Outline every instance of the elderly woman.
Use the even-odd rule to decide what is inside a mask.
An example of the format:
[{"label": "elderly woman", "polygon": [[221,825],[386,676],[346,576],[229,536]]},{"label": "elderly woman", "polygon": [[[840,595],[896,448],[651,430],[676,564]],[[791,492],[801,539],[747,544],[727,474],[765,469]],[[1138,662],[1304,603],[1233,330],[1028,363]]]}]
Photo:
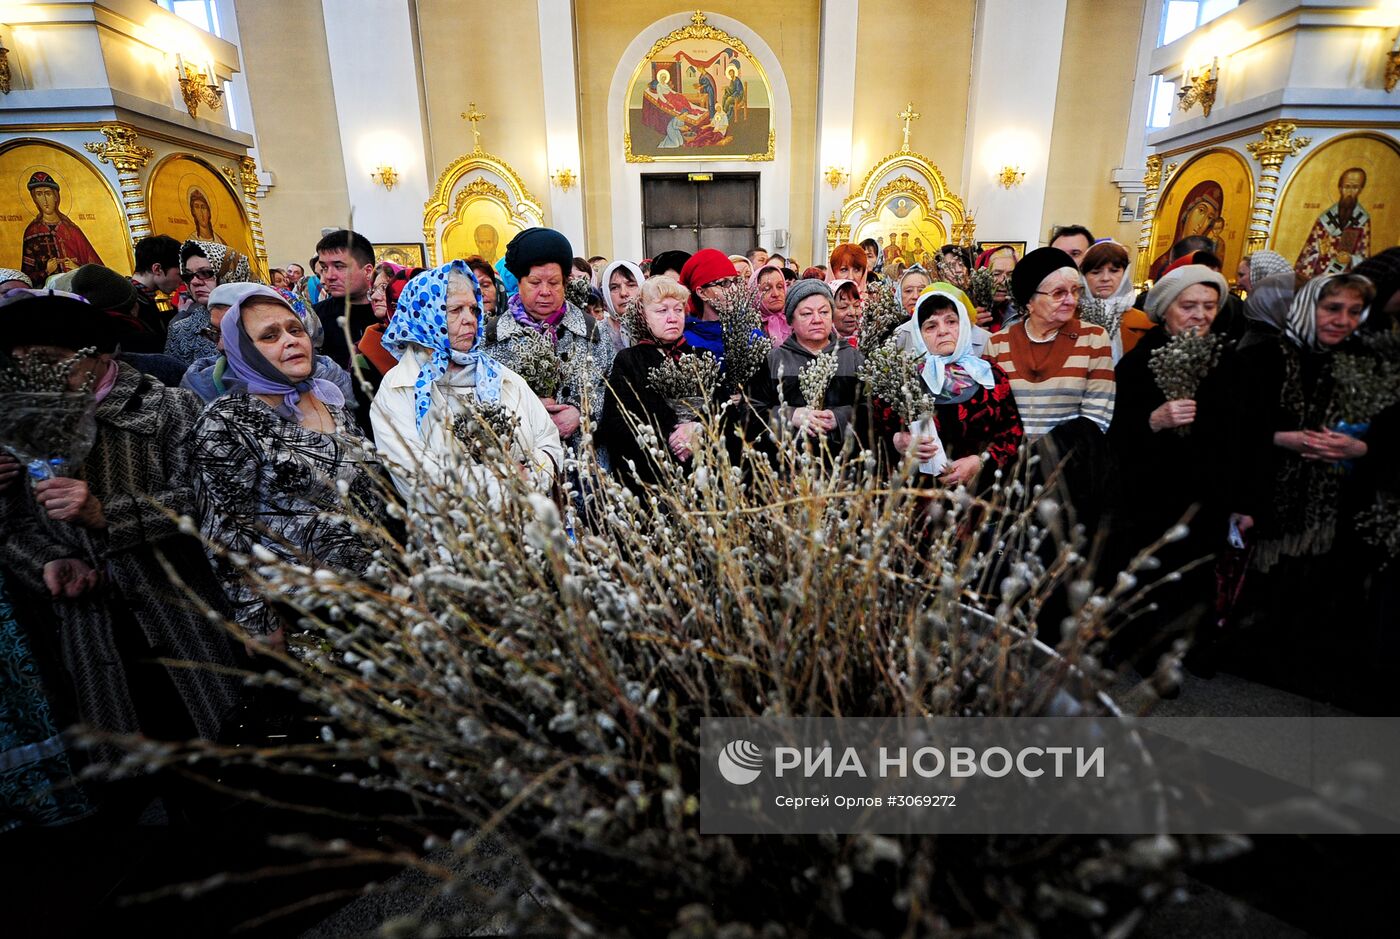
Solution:
[{"label": "elderly woman", "polygon": [[[73,452],[75,434],[55,430],[24,475],[12,457],[0,455],[0,562],[8,591],[26,611],[42,611],[53,647],[78,721],[104,732],[141,734],[179,740],[192,735],[215,738],[238,699],[237,683],[210,669],[161,665],[156,659],[227,666],[233,661],[225,636],[198,611],[198,603],[223,613],[223,595],[196,540],[182,534],[176,518],[193,512],[189,440],[202,404],[188,392],[168,388],[113,358],[120,337],[110,319],[79,299],[43,295],[17,298],[0,307],[0,349],[17,359],[72,363],[67,385],[74,391],[87,387],[96,402],[95,433],[89,452]],[[77,469],[72,476],[50,476],[44,458],[66,456]],[[64,426],[63,413],[54,413],[52,426]],[[19,395],[5,399],[13,408]]]},{"label": "elderly woman", "polygon": [[1245,255],[1240,261],[1236,271],[1237,283],[1240,288],[1247,293],[1253,291],[1260,282],[1269,277],[1285,273],[1293,273],[1293,267],[1287,259],[1277,252],[1262,250]]},{"label": "elderly woman", "polygon": [[1082,256],[1080,263],[1084,292],[1080,313],[1080,320],[1102,326],[1109,335],[1114,363],[1118,363],[1154,325],[1145,312],[1136,308],[1130,269],[1130,260],[1127,248],[1113,241],[1101,241],[1091,246]]},{"label": "elderly woman", "polygon": [[685,330],[687,344],[697,349],[709,352],[722,362],[724,354],[723,330],[718,313],[714,305],[727,287],[738,282],[738,275],[733,263],[721,251],[706,248],[699,251],[685,261],[680,273],[678,282],[689,290],[688,313]]},{"label": "elderly woman", "polygon": [[[767,411],[773,426],[787,428],[812,441],[823,441],[831,452],[839,452],[845,439],[854,437],[859,384],[856,375],[864,357],[859,351],[833,335],[834,296],[823,281],[804,279],[793,284],[786,297],[785,316],[791,331],[785,341],[770,352],[768,360],[769,389],[757,389],[762,398],[758,405]],[[819,357],[828,354],[836,355],[836,369],[821,401],[808,401],[802,391],[800,374]]]},{"label": "elderly woman", "polygon": [[[1157,549],[1162,572],[1175,571],[1225,548],[1225,515],[1218,498],[1228,359],[1219,360],[1202,378],[1193,397],[1168,400],[1152,371],[1152,357],[1180,335],[1207,335],[1229,289],[1222,275],[1203,266],[1190,264],[1167,273],[1147,294],[1147,314],[1155,325],[1117,364],[1115,409],[1109,433],[1123,479],[1132,483],[1123,490],[1116,518],[1120,567],[1158,539],[1196,507],[1187,536]],[[1203,606],[1213,593],[1213,570],[1199,565],[1180,574],[1183,582],[1156,595],[1158,609],[1143,613],[1117,644],[1123,654],[1143,654],[1141,669],[1150,673],[1169,636],[1191,632]]]},{"label": "elderly woman", "polygon": [[1015,249],[1008,245],[984,250],[976,259],[975,268],[986,268],[992,272],[996,285],[990,308],[978,308],[974,324],[990,330],[995,331],[1022,315],[1013,305],[1010,287],[1011,274],[1017,263]]},{"label": "elderly woman", "polygon": [[[468,265],[476,276],[482,295],[482,317],[493,316],[505,307],[505,288],[492,265],[480,256],[473,256],[465,259]],[[422,272],[422,269],[414,268],[410,274],[410,278]],[[391,303],[389,309],[391,315],[395,305]]]},{"label": "elderly woman", "polygon": [[1114,379],[1110,341],[1104,328],[1080,322],[1076,313],[1083,288],[1078,269],[1067,253],[1054,248],[1041,248],[1027,254],[1014,269],[1011,280],[1012,296],[1018,307],[1026,311],[1025,318],[992,335],[985,355],[1008,374],[1027,437],[1039,438],[1060,425],[1077,420],[1087,421],[1105,432],[1112,418],[1114,402]]},{"label": "elderly woman", "polygon": [[868,267],[868,259],[864,250],[857,244],[844,243],[836,246],[829,257],[829,275],[832,280],[849,280],[853,282],[861,299],[864,300],[867,285]]},{"label": "elderly woman", "polygon": [[846,280],[834,280],[827,285],[834,297],[834,304],[832,322],[835,336],[852,346],[857,346],[861,310],[861,306],[857,288],[853,281]]},{"label": "elderly woman", "polygon": [[387,373],[371,406],[371,419],[379,452],[385,457],[399,490],[407,497],[414,491],[414,477],[455,494],[464,475],[468,492],[492,494],[498,489],[493,468],[480,463],[461,469],[461,448],[453,441],[454,425],[472,405],[498,406],[515,419],[514,439],[510,441],[511,456],[539,483],[546,488],[563,463],[563,444],[547,410],[520,376],[486,355],[481,346],[485,328],[479,283],[466,262],[458,261],[418,275],[406,286],[385,336],[385,347],[399,362]]},{"label": "elderly woman", "polygon": [[607,265],[602,274],[602,289],[607,312],[607,324],[617,352],[631,345],[632,339],[623,330],[622,325],[628,304],[638,295],[645,278],[639,266],[629,261],[618,260]]},{"label": "elderly woman", "polygon": [[912,433],[889,407],[877,401],[875,411],[877,428],[891,458],[899,460],[907,453],[924,462],[933,462],[941,454],[944,467],[937,481],[946,486],[966,485],[977,489],[989,484],[996,469],[1008,469],[1015,460],[1024,434],[1008,376],[1002,368],[978,356],[973,349],[972,303],[962,291],[947,282],[934,282],[918,300],[909,320],[897,329],[894,337],[899,348],[921,359],[920,375],[935,404],[933,417],[938,438]]},{"label": "elderly woman", "polygon": [[[212,326],[210,334],[216,336],[216,354],[199,358],[186,371],[179,384],[181,388],[194,392],[203,401],[208,403],[225,394],[242,389],[243,384],[228,374],[228,359],[224,352],[221,324],[228,309],[234,304],[256,295],[274,299],[279,297],[292,305],[294,310],[307,326],[309,332],[314,332],[315,326],[310,322],[316,315],[298,298],[284,290],[277,290],[260,284],[240,284],[219,285],[210,295],[208,306]],[[316,354],[315,359],[316,377],[333,382],[348,400],[353,396],[351,376],[327,356]]]},{"label": "elderly woman", "polygon": [[[1232,526],[1251,547],[1251,570],[1245,581],[1260,599],[1259,626],[1271,638],[1268,650],[1284,682],[1304,681],[1329,697],[1348,682],[1340,651],[1356,650],[1363,623],[1364,584],[1386,557],[1384,533],[1392,527],[1377,493],[1388,491],[1393,502],[1400,457],[1396,453],[1400,432],[1395,385],[1377,351],[1356,335],[1374,298],[1371,282],[1358,274],[1322,276],[1307,283],[1294,298],[1281,339],[1239,352],[1230,373],[1231,432],[1219,461]],[[1287,642],[1328,660],[1326,665],[1288,656]]]},{"label": "elderly woman", "polygon": [[910,317],[914,315],[915,304],[929,286],[933,282],[929,272],[919,265],[915,264],[907,269],[898,280],[899,288],[898,297],[906,315]]},{"label": "elderly woman", "polygon": [[165,347],[165,354],[176,358],[187,366],[199,358],[215,354],[215,342],[211,335],[211,323],[207,303],[214,287],[225,284],[253,282],[253,278],[247,258],[224,245],[205,241],[188,240],[182,245],[180,253],[181,277],[188,289],[191,300],[170,324]]},{"label": "elderly woman", "polygon": [[685,330],[690,290],[668,277],[654,277],[643,282],[640,293],[641,319],[632,325],[638,333],[635,343],[617,355],[607,389],[607,397],[598,430],[599,441],[609,452],[613,469],[634,492],[656,483],[664,474],[651,448],[638,441],[638,429],[650,427],[665,458],[688,467],[692,454],[692,438],[699,426],[695,421],[682,421],[670,403],[649,384],[648,373],[666,360],[697,351],[686,341]]},{"label": "elderly woman", "polygon": [[790,336],[791,326],[786,314],[786,298],[788,294],[788,283],[781,265],[771,263],[761,266],[750,279],[749,283],[763,323],[764,330],[777,348]]},{"label": "elderly woman", "polygon": [[508,245],[504,259],[508,270],[519,280],[518,292],[509,299],[505,312],[486,321],[483,350],[498,361],[511,359],[526,332],[533,332],[549,341],[561,361],[570,364],[573,374],[587,378],[566,381],[557,397],[543,402],[564,443],[574,449],[579,443],[584,411],[596,423],[603,408],[604,386],[615,353],[609,332],[587,313],[565,300],[564,285],[574,262],[571,245],[562,233],[546,228],[529,228],[516,235]]},{"label": "elderly woman", "polygon": [[368,296],[375,320],[366,330],[356,346],[357,365],[376,389],[385,374],[397,364],[397,359],[383,347],[383,337],[397,306],[398,300],[409,280],[423,271],[419,268],[407,268],[388,262],[381,262],[375,269],[375,273]]},{"label": "elderly woman", "polygon": [[347,510],[375,522],[382,514],[382,491],[377,464],[363,452],[363,441],[340,387],[318,375],[311,337],[303,320],[281,294],[256,292],[231,305],[219,326],[227,363],[226,380],[238,383],[239,390],[219,397],[206,408],[195,430],[191,468],[199,523],[239,625],[249,634],[276,645],[283,643],[283,625],[275,608],[246,579],[229,555],[249,555],[259,547],[284,561],[359,574],[368,566],[372,549],[346,517]]}]

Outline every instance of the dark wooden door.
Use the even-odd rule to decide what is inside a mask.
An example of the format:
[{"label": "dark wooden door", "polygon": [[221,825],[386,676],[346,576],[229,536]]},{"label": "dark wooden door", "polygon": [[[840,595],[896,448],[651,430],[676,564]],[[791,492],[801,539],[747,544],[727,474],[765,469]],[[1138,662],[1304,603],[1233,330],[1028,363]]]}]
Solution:
[{"label": "dark wooden door", "polygon": [[703,247],[717,249],[726,254],[745,254],[758,243],[758,174],[715,174],[710,181],[692,180],[681,174],[647,174],[642,177],[644,244],[647,258],[668,250],[681,250],[693,253]]}]

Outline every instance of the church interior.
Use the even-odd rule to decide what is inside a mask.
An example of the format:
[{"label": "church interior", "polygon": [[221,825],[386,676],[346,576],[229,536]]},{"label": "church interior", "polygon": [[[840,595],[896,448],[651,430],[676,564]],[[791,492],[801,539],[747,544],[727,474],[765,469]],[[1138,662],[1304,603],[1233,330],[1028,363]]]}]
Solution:
[{"label": "church interior", "polygon": [[[311,355],[340,362],[338,391],[319,367],[299,380],[252,376],[246,389],[273,389],[263,416],[312,389],[332,428],[344,413],[368,432],[390,406],[370,399],[358,370],[381,355],[375,390],[416,355],[428,364],[401,382],[407,426],[431,408],[424,383],[462,381],[509,396],[516,363],[502,385],[481,343],[508,342],[516,329],[554,343],[561,353],[576,301],[588,321],[573,341],[612,337],[595,407],[526,386],[541,437],[552,439],[468,514],[519,520],[510,555],[466,565],[488,541],[461,537],[422,569],[386,574],[383,549],[359,567],[355,600],[329,600],[319,659],[276,648],[276,663],[240,632],[261,695],[312,675],[338,690],[305,692],[289,713],[330,706],[303,741],[298,728],[243,704],[238,726],[259,728],[208,785],[191,783],[216,750],[180,749],[142,739],[72,824],[0,820],[0,868],[16,891],[20,936],[91,935],[98,927],[200,935],[445,936],[555,934],[708,936],[935,935],[1304,937],[1378,933],[1385,907],[1400,812],[1392,797],[1336,824],[1329,804],[1301,822],[1251,816],[1245,826],[993,834],[1010,840],[985,851],[979,834],[924,836],[923,828],[855,836],[858,826],[766,842],[761,834],[705,834],[706,784],[692,764],[712,747],[697,731],[663,758],[650,746],[629,750],[628,762],[604,766],[612,735],[676,743],[674,736],[645,736],[669,720],[802,715],[801,700],[755,692],[764,682],[743,678],[730,688],[682,681],[598,681],[618,711],[580,699],[547,719],[530,712],[536,691],[510,692],[481,706],[512,730],[483,730],[474,704],[423,718],[412,703],[430,687],[449,698],[491,698],[490,681],[562,682],[573,668],[593,679],[613,634],[578,642],[534,641],[527,615],[494,598],[489,628],[465,614],[440,614],[480,642],[491,680],[412,670],[433,657],[404,649],[425,627],[408,607],[375,617],[355,605],[423,598],[428,610],[441,589],[492,594],[484,584],[508,567],[539,563],[529,587],[559,596],[559,622],[586,632],[614,618],[644,632],[642,613],[592,612],[625,608],[630,589],[680,634],[722,602],[676,589],[657,568],[751,510],[728,497],[656,509],[610,575],[622,586],[587,592],[572,559],[593,549],[570,506],[589,504],[585,452],[609,440],[606,367],[645,346],[663,367],[719,342],[719,363],[738,359],[718,299],[710,310],[712,286],[746,283],[772,368],[785,350],[799,358],[830,354],[832,383],[795,412],[784,398],[782,371],[770,413],[847,426],[828,389],[874,374],[836,355],[874,361],[863,326],[843,330],[836,321],[804,353],[795,307],[817,291],[838,319],[843,288],[868,311],[881,282],[936,402],[880,426],[890,451],[926,468],[933,452],[919,450],[921,425],[954,456],[944,408],[974,401],[1000,381],[1019,396],[1015,435],[1025,454],[1039,438],[1037,392],[1020,382],[1042,380],[1022,357],[1104,333],[1100,363],[1075,372],[1087,402],[1104,381],[1121,416],[1078,417],[1092,435],[1128,449],[1086,462],[1083,479],[1115,476],[1106,499],[1168,502],[1217,523],[1216,555],[1181,581],[1226,625],[1234,610],[1298,618],[1274,639],[1293,646],[1275,674],[1192,660],[1186,645],[1157,647],[1146,661],[1092,648],[1083,676],[1112,660],[1095,691],[1114,713],[1181,719],[1391,720],[1385,675],[1400,660],[1400,603],[1393,582],[1400,561],[1400,0],[714,0],[698,8],[669,0],[0,0],[0,294],[56,295],[102,306],[88,290],[120,293],[123,305],[148,303],[170,339],[113,346],[149,376],[181,359],[167,386],[188,389],[200,361],[221,393],[244,353],[227,351],[230,341],[254,345],[246,322],[214,318],[208,289],[269,284],[305,322],[307,309],[320,313]],[[52,526],[89,524],[86,484],[71,507],[54,509],[44,487],[68,472],[48,468],[7,436],[19,422],[0,417],[0,808],[40,780],[63,776],[71,787],[101,775],[99,767],[53,771],[61,737],[76,768],[113,743],[87,716],[71,639],[33,624],[79,622],[81,583],[52,581],[45,563],[26,581],[24,556],[60,559],[27,541],[26,511]],[[1225,349],[1200,370],[1187,392],[1160,391],[1135,341],[1168,345],[1180,297],[1212,287],[1210,307]],[[712,576],[769,639],[796,628],[797,592],[716,574],[724,557],[772,556],[773,532],[753,532],[688,561],[696,578]],[[122,644],[119,624],[142,621],[143,589],[121,587],[135,613],[111,614],[118,637],[97,656],[123,672],[138,720],[114,729],[158,736],[144,715],[178,709],[188,688],[168,679],[158,694],[137,687],[151,659],[182,658],[148,629],[139,653]],[[396,325],[413,303],[436,303],[470,263],[475,289],[470,352],[453,344],[434,351]],[[255,457],[223,452],[226,475],[144,518],[141,530],[217,540],[217,529],[200,516],[211,495],[255,486]],[[693,641],[696,675],[712,668],[781,670],[810,651],[813,683],[839,654],[816,624],[755,665],[751,649]],[[861,682],[898,684],[926,667],[922,655],[893,656],[848,683],[836,682],[813,717],[893,717],[900,709]],[[1050,599],[1023,623],[1047,656],[1069,657],[1058,637],[1088,607],[1053,565],[1031,562]],[[438,765],[404,727],[441,731],[445,754],[501,747],[513,759],[545,738],[568,758],[520,760],[534,771]],[[1012,549],[977,526],[985,507],[928,515],[951,534],[902,534],[913,552]],[[581,292],[560,294],[558,315],[531,323],[522,300],[531,250],[559,256],[560,274]],[[1298,419],[1261,443],[1265,456],[1235,457],[1230,436],[1249,437],[1250,417],[1234,431],[1205,402],[1233,417],[1268,384],[1266,409]],[[1387,724],[1366,727],[1391,745],[1358,756],[1346,786],[1396,792],[1400,736]],[[664,395],[663,436],[635,452],[672,453],[690,481],[711,468],[698,448],[667,438],[689,426],[679,403],[696,393]],[[396,479],[402,497],[383,517],[404,545],[459,516],[461,504],[426,512]],[[608,292],[618,273],[641,301],[678,303],[686,330],[674,346],[651,326],[650,311],[630,319]],[[92,585],[121,583],[117,562],[102,559],[124,525],[89,527],[73,540]],[[1333,378],[1327,297],[1357,297],[1340,341],[1367,345]],[[1011,465],[989,466],[987,445],[951,464],[947,492],[972,492]],[[978,616],[1005,614],[1028,574],[990,562],[999,586],[981,585]],[[1075,299],[1114,311],[1102,321],[1079,307],[1074,325],[1032,335],[1038,304]],[[927,324],[926,292],[952,297],[953,352],[937,352]],[[1337,632],[1355,677],[1340,664],[1312,684],[1300,671]],[[1251,373],[1237,363],[1259,324],[1285,353]],[[300,477],[296,489],[358,494],[359,476]],[[107,456],[101,396],[123,387],[116,366],[96,383],[97,452]],[[1123,583],[1152,578],[1125,548],[1122,561],[1138,568],[1093,585],[1116,603]],[[158,602],[221,623],[219,609],[192,597],[196,587]],[[1139,435],[1122,431],[1131,388],[1147,386]],[[835,497],[814,483],[782,494],[782,510]],[[763,308],[761,274],[776,269],[789,307]],[[0,413],[21,386],[4,383],[18,338],[0,348]],[[280,550],[249,543],[230,549],[251,572]],[[1114,280],[1098,293],[1085,257],[1113,257]],[[299,586],[324,559],[278,554]],[[480,799],[445,795],[462,775],[494,787]],[[1284,778],[1308,786],[1260,756],[1258,793]],[[204,317],[173,352],[178,323],[192,302]],[[1265,274],[1287,283],[1274,312],[1255,314],[1267,298]],[[842,516],[820,510],[771,528],[787,532]],[[35,702],[52,697],[51,731],[28,724]],[[1108,511],[1087,524],[1087,544],[1126,516]],[[677,294],[646,290],[673,258]],[[161,762],[155,799],[138,785],[139,768]],[[558,537],[536,535],[540,501],[560,524]],[[1037,549],[1054,511],[1027,517]],[[420,821],[449,804],[462,817],[449,826]],[[891,585],[931,575],[891,562]],[[913,613],[890,614],[907,631],[935,629]],[[180,259],[152,268],[153,237]],[[1224,354],[1232,379],[1200,377]],[[621,463],[619,442],[609,471],[639,493]],[[209,412],[190,417],[191,441],[204,435]],[[1313,407],[1313,394],[1336,388],[1334,405]],[[970,890],[959,870],[990,871]],[[349,275],[332,271],[331,258],[355,259]],[[147,572],[177,568],[154,551]],[[579,806],[580,818],[558,821],[559,805]],[[29,341],[76,352],[90,343]],[[625,782],[627,771],[657,770],[643,782]],[[374,832],[353,854],[343,839]],[[972,268],[987,268],[985,303]],[[532,472],[554,480],[526,493]],[[1309,723],[1310,748],[1329,736]],[[329,501],[309,513],[339,519]],[[513,622],[527,639],[494,632]]]}]

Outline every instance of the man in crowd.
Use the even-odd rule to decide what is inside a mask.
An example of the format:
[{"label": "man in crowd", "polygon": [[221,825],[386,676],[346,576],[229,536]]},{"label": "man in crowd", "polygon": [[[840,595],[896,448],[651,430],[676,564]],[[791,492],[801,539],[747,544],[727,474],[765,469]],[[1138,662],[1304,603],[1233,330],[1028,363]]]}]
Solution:
[{"label": "man in crowd", "polygon": [[1066,253],[1079,265],[1085,253],[1094,244],[1094,237],[1089,229],[1080,225],[1056,226],[1052,234],[1050,246],[1058,248]]},{"label": "man in crowd", "polygon": [[182,283],[179,264],[180,242],[166,234],[144,237],[134,247],[135,265],[131,281],[136,291],[139,308],[138,318],[145,323],[159,324],[163,347],[166,320],[172,307],[168,300],[162,301],[159,295],[172,296]]},{"label": "man in crowd", "polygon": [[[325,332],[323,352],[344,369],[351,369],[351,348],[376,321],[368,295],[374,275],[374,257],[372,245],[362,234],[347,230],[338,230],[324,236],[316,246],[317,260],[320,269],[322,286],[328,297],[314,306]],[[350,336],[347,343],[342,317],[347,319]]]}]

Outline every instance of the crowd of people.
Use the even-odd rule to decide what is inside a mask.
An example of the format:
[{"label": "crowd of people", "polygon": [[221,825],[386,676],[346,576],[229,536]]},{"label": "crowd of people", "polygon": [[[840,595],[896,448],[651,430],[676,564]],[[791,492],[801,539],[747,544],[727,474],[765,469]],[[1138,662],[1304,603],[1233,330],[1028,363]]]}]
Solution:
[{"label": "crowd of people", "polygon": [[[909,472],[925,488],[983,495],[1033,453],[1112,571],[1150,546],[1162,557],[1156,605],[1125,627],[1109,654],[1144,671],[1179,638],[1196,640],[1188,665],[1204,677],[1223,666],[1354,706],[1371,706],[1356,680],[1394,653],[1394,561],[1400,501],[1396,320],[1400,307],[1400,247],[1383,251],[1348,272],[1299,282],[1286,259],[1264,250],[1244,258],[1231,288],[1217,256],[1186,238],[1151,288],[1136,293],[1129,248],[1070,225],[1029,253],[948,245],[930,255],[931,268],[884,257],[875,243],[842,244],[811,268],[756,247],[745,257],[708,249],[639,260],[581,259],[561,232],[535,227],[516,235],[497,264],[472,256],[426,270],[376,262],[370,240],[352,230],[327,233],[306,265],[286,264],[260,284],[248,259],[220,243],[155,236],[138,242],[131,275],[90,264],[41,284],[16,271],[0,271],[0,397],[10,397],[4,427],[44,391],[32,383],[61,366],[68,393],[96,400],[94,428],[64,452],[32,452],[10,431],[0,432],[0,693],[6,758],[0,827],[61,821],[90,811],[75,791],[45,784],[72,771],[61,730],[71,724],[171,739],[214,735],[240,689],[227,670],[155,664],[157,660],[231,665],[263,644],[284,644],[291,614],[250,584],[242,557],[361,572],[373,555],[344,502],[365,518],[403,519],[386,504],[396,491],[412,515],[425,482],[462,472],[466,489],[492,499],[496,477],[482,464],[460,470],[458,424],[468,409],[504,415],[501,452],[539,492],[577,500],[587,461],[645,498],[663,470],[689,467],[707,429],[702,407],[658,388],[651,375],[709,352],[721,373],[755,337],[768,340],[766,360],[736,388],[712,387],[728,403],[722,432],[770,454],[785,446],[878,454],[879,473]],[[916,420],[871,389],[864,366],[872,351],[867,320],[882,293],[902,311],[878,340],[910,358],[929,406]],[[737,295],[757,310],[758,332],[738,338],[724,327]],[[249,643],[243,650],[213,623],[235,621]],[[829,372],[824,383],[803,380],[817,362]]]}]

